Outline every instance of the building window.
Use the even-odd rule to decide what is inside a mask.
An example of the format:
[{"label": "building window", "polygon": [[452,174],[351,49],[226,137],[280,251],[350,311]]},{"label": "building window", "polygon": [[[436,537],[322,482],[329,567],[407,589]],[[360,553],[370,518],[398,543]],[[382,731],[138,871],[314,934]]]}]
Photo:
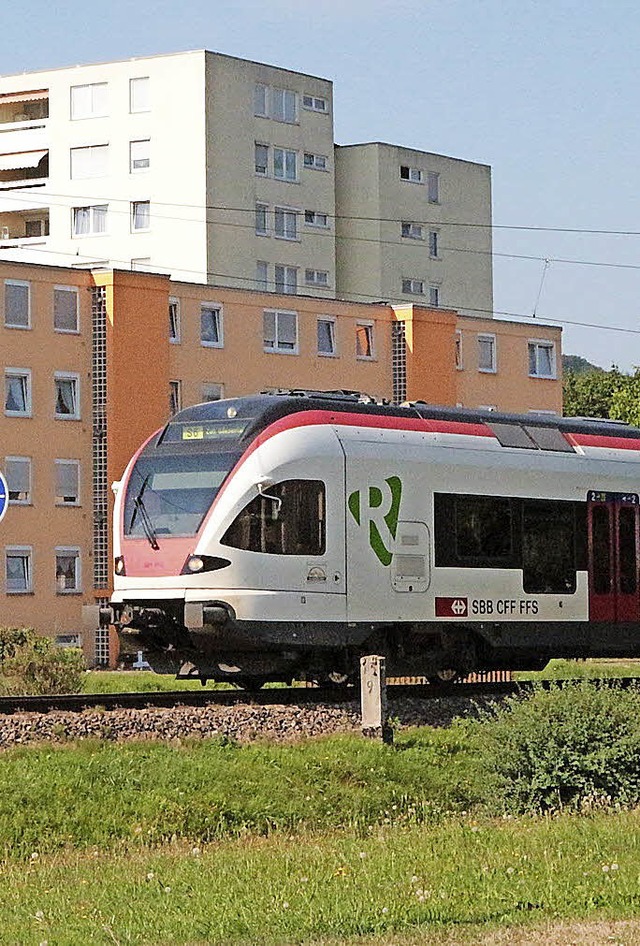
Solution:
[{"label": "building window", "polygon": [[260,291],[268,291],[268,263],[264,261],[257,261],[256,266],[256,288]]},{"label": "building window", "polygon": [[411,222],[401,222],[401,237],[418,240],[423,240],[423,227],[419,224]]},{"label": "building window", "polygon": [[255,174],[262,176],[268,176],[269,147],[266,145],[255,142]]},{"label": "building window", "polygon": [[55,394],[54,407],[54,415],[56,419],[80,419],[79,390],[79,376],[76,374],[56,372],[54,378],[54,390]]},{"label": "building window", "polygon": [[430,285],[428,288],[429,305],[433,307],[438,307],[440,304],[440,287],[435,285]]},{"label": "building window", "polygon": [[182,407],[182,386],[180,380],[171,380],[169,383],[169,410],[170,416],[174,415],[180,411]]},{"label": "building window", "polygon": [[274,211],[274,232],[276,237],[291,240],[298,240],[298,231],[297,224],[298,212],[284,208],[276,207]]},{"label": "building window", "polygon": [[56,332],[71,333],[78,333],[79,329],[78,306],[78,291],[76,287],[56,286],[53,292],[53,312],[54,328]]},{"label": "building window", "polygon": [[108,145],[97,145],[70,149],[70,173],[71,179],[86,179],[102,177],[106,176],[108,171]]},{"label": "building window", "polygon": [[77,460],[55,459],[55,505],[79,505],[80,462]]},{"label": "building window", "polygon": [[130,113],[146,112],[150,111],[150,81],[149,77],[137,77],[130,79],[129,85],[129,93]]},{"label": "building window", "polygon": [[224,387],[222,383],[206,382],[202,385],[201,395],[204,402],[210,402],[219,400],[224,397]]},{"label": "building window", "polygon": [[47,216],[46,218],[36,218],[28,220],[25,220],[25,237],[30,238],[40,237],[49,235],[49,220]]},{"label": "building window", "polygon": [[496,339],[495,335],[488,335],[478,335],[478,370],[483,372],[496,373]]},{"label": "building window", "polygon": [[9,456],[5,458],[5,465],[4,469],[6,477],[8,489],[8,499],[10,504],[27,505],[31,504],[31,459],[26,457]]},{"label": "building window", "polygon": [[315,286],[328,287],[329,283],[329,273],[326,271],[321,271],[313,269],[305,269],[305,284]]},{"label": "building window", "polygon": [[202,304],[200,308],[201,334],[201,344],[206,347],[223,347],[223,325],[222,308],[217,305]]},{"label": "building window", "polygon": [[304,167],[319,170],[327,170],[327,156],[304,152]]},{"label": "building window", "polygon": [[287,181],[297,181],[297,152],[294,150],[290,150],[279,148],[274,148],[274,178]]},{"label": "building window", "polygon": [[423,179],[423,171],[419,168],[407,166],[400,166],[400,179],[416,183],[421,183]]},{"label": "building window", "polygon": [[107,215],[108,205],[92,205],[94,206],[79,207],[73,208],[72,212],[73,226],[73,236],[82,236],[104,234],[107,230]]},{"label": "building window", "polygon": [[130,142],[129,150],[130,162],[130,173],[135,173],[148,170],[150,166],[150,139],[136,140]]},{"label": "building window", "polygon": [[326,98],[305,94],[302,100],[303,104],[303,108],[314,111],[324,113],[328,113],[328,106]]},{"label": "building window", "polygon": [[556,378],[556,370],[555,347],[554,343],[543,341],[529,341],[528,346],[529,376],[534,377],[552,379]]},{"label": "building window", "polygon": [[106,116],[108,112],[108,104],[107,83],[96,83],[86,85],[72,86],[70,90],[70,116],[72,120]]},{"label": "building window", "polygon": [[26,594],[31,593],[33,589],[32,566],[32,549],[28,547],[6,547],[5,552],[5,578],[6,594]]},{"label": "building window", "polygon": [[439,203],[439,174],[435,172],[428,172],[427,177],[427,195],[429,203]]},{"label": "building window", "polygon": [[263,326],[264,350],[268,352],[274,352],[294,354],[298,354],[297,325],[297,313],[288,311],[265,310],[263,314]]},{"label": "building window", "polygon": [[268,205],[263,203],[256,203],[255,208],[255,230],[256,234],[265,236],[268,235],[268,227],[267,223],[268,211]]},{"label": "building window", "polygon": [[30,286],[29,282],[17,280],[6,280],[4,284],[4,301],[5,305],[4,320],[5,327],[27,329],[31,328],[30,315]]},{"label": "building window", "polygon": [[429,256],[434,259],[439,257],[439,253],[438,240],[439,235],[437,231],[429,231]]},{"label": "building window", "polygon": [[334,356],[336,353],[335,328],[335,319],[322,317],[317,319],[317,351],[319,355],[328,356]]},{"label": "building window", "polygon": [[131,228],[132,232],[136,231],[150,230],[150,201],[146,201],[135,201],[131,202]]},{"label": "building window", "polygon": [[315,211],[305,210],[305,225],[322,228],[328,228],[329,224],[328,214]]},{"label": "building window", "polygon": [[424,283],[422,280],[410,278],[402,278],[402,293],[416,295],[424,295]]},{"label": "building window", "polygon": [[169,338],[170,342],[176,344],[180,343],[181,337],[180,310],[180,304],[178,299],[171,297],[169,300]]},{"label": "building window", "polygon": [[5,414],[9,416],[31,416],[31,372],[27,369],[18,369],[6,368],[5,373]]},{"label": "building window", "polygon": [[462,340],[462,333],[460,330],[456,330],[455,335],[455,365],[457,370],[463,370]]},{"label": "building window", "polygon": [[359,359],[374,359],[374,324],[369,322],[365,323],[358,322],[356,325],[356,357]]},{"label": "building window", "polygon": [[286,294],[297,294],[297,268],[291,266],[275,265],[275,291]]},{"label": "building window", "polygon": [[261,117],[268,117],[268,86],[262,83],[256,83],[254,91],[254,115]]},{"label": "building window", "polygon": [[55,572],[56,594],[74,594],[81,591],[80,568],[80,548],[57,547],[55,551]]},{"label": "building window", "polygon": [[278,121],[290,123],[295,123],[297,119],[297,94],[291,90],[275,88],[271,90],[271,112],[272,118]]}]

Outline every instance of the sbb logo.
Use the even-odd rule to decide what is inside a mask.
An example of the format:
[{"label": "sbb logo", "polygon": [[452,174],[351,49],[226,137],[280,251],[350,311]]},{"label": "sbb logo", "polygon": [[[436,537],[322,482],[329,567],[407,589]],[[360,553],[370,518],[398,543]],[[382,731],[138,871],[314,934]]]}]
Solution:
[{"label": "sbb logo", "polygon": [[468,599],[465,597],[435,597],[435,613],[436,617],[450,617],[460,618],[468,616]]}]

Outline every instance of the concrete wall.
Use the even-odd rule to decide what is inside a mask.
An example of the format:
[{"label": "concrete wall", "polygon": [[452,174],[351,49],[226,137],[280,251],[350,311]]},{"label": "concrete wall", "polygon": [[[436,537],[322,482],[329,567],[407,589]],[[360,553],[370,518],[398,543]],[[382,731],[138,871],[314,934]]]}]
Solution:
[{"label": "concrete wall", "polygon": [[[340,239],[337,245],[338,282],[340,295],[345,298],[380,298],[392,301],[411,300],[417,304],[429,305],[428,286],[439,286],[439,305],[482,316],[492,314],[491,172],[488,166],[391,145],[375,142],[336,148],[337,213]],[[425,285],[425,298],[420,299],[403,292],[402,278],[421,280]],[[402,221],[418,223],[423,229],[422,240],[402,237]],[[438,175],[439,198],[436,203],[429,200],[427,176],[430,172]],[[422,172],[422,182],[402,180],[400,166],[407,166]],[[438,234],[438,257],[430,258],[428,236],[430,229]]]}]

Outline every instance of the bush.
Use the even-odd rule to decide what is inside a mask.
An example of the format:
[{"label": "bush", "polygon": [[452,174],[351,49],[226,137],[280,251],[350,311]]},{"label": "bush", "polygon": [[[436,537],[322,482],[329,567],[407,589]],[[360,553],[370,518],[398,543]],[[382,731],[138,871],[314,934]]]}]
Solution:
[{"label": "bush", "polygon": [[0,695],[41,695],[79,692],[82,687],[84,671],[84,660],[81,650],[76,648],[57,649],[51,639],[38,635],[32,628],[0,627]]},{"label": "bush", "polygon": [[536,689],[532,696],[511,698],[485,715],[481,721],[471,725],[479,737],[479,761],[490,807],[511,813],[536,813],[566,808],[584,810],[594,807],[631,806],[640,804],[640,691],[603,687],[584,681],[569,686]]}]

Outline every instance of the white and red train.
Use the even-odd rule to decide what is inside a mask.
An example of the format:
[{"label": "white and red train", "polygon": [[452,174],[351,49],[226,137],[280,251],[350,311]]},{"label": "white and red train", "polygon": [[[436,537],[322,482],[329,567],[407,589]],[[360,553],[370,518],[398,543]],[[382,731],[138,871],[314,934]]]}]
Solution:
[{"label": "white and red train", "polygon": [[537,415],[513,415],[413,404],[393,407],[350,392],[288,392],[204,403],[182,410],[140,448],[129,464],[117,491],[115,510],[115,579],[110,613],[125,648],[143,651],[155,670],[233,681],[248,687],[296,677],[343,680],[355,674],[362,653],[384,653],[389,673],[433,676],[495,668],[540,667],[551,657],[640,656],[640,430],[615,422]]}]

